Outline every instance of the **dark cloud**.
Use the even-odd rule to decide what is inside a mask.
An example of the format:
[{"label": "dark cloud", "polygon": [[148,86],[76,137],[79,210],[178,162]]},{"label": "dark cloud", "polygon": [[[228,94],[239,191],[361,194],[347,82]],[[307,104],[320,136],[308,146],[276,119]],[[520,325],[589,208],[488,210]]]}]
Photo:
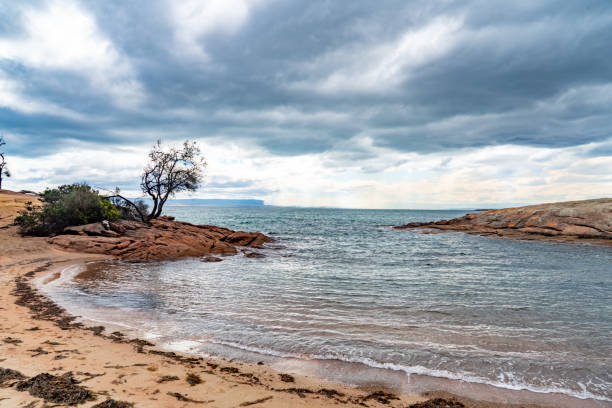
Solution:
[{"label": "dark cloud", "polygon": [[612,144],[610,145],[605,145],[600,147],[589,149],[587,153],[587,156],[592,157],[598,157],[607,156],[612,157]]},{"label": "dark cloud", "polygon": [[[366,1],[336,2],[322,1],[300,2],[296,1],[265,1],[252,7],[245,21],[232,31],[212,31],[193,39],[206,59],[184,53],[168,8],[170,2],[81,1],[80,6],[92,14],[101,33],[110,40],[120,55],[129,62],[145,96],[137,105],[126,107],[77,70],[38,68],[0,54],[0,73],[21,85],[20,94],[29,100],[41,101],[66,111],[24,111],[0,101],[0,131],[20,136],[8,151],[18,155],[42,155],[77,141],[95,144],[148,144],[162,135],[167,139],[210,137],[249,141],[281,156],[344,150],[350,138],[368,136],[374,145],[403,151],[430,152],[504,144],[550,147],[565,147],[606,140],[612,136],[612,4],[609,0],[591,1],[446,2]],[[447,49],[416,64],[401,65],[391,88],[364,89],[359,78],[374,64],[372,51],[389,43],[389,53],[406,33],[418,31],[441,18],[454,19],[459,26],[441,41],[451,41]],[[0,6],[0,38],[7,41],[25,33],[19,18],[22,2]],[[348,78],[342,86],[325,93],[318,87],[339,72]],[[30,2],[27,7],[45,7],[46,2]],[[609,153],[593,149],[591,155]]]}]

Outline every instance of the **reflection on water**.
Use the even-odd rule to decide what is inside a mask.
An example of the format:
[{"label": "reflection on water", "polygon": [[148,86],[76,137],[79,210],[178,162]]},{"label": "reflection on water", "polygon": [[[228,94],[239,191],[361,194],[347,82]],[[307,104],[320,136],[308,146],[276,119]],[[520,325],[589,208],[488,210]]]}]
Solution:
[{"label": "reflection on water", "polygon": [[126,324],[175,348],[287,365],[325,377],[355,383],[357,378],[389,384],[405,390],[442,386],[454,389],[448,379],[464,379],[486,395],[488,384],[507,389],[562,393],[583,399],[612,400],[612,251],[608,248],[532,242],[504,241],[456,233],[434,234],[392,230],[388,225],[459,216],[460,212],[323,210],[319,209],[174,207],[168,211],[181,219],[245,230],[260,230],[276,237],[282,248],[264,250],[266,258],[229,257],[220,263],[202,263],[197,259],[147,264],[104,263],[91,265],[74,279],[56,281],[45,289],[61,303],[89,318]]}]

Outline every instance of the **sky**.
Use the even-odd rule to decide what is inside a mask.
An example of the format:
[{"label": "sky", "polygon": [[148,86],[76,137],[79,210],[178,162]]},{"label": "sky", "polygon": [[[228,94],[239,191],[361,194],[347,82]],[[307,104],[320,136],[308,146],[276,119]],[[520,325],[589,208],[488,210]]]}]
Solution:
[{"label": "sky", "polygon": [[495,207],[612,196],[612,2],[608,0],[427,1],[313,0],[152,0],[127,2],[118,0],[0,0],[0,132],[8,143],[4,147],[13,177],[4,181],[4,189],[41,191],[44,187],[83,181],[104,190],[118,186],[130,196],[138,196],[139,177],[149,149],[158,138],[165,144],[177,144],[186,139],[198,140],[208,164],[205,182],[196,193],[181,198],[257,198],[273,205],[324,206],[359,208],[450,208]]}]

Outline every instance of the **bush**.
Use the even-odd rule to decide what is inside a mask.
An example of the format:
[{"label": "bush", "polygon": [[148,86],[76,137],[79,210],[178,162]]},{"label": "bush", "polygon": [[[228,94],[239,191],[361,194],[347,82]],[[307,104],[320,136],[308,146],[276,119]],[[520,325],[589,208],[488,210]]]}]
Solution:
[{"label": "bush", "polygon": [[119,219],[119,212],[109,200],[99,195],[98,191],[85,184],[62,185],[55,189],[46,189],[40,196],[43,205],[38,206],[28,201],[25,208],[15,220],[22,234],[43,236],[61,233],[65,227],[73,225],[81,225],[106,220],[113,221]]}]

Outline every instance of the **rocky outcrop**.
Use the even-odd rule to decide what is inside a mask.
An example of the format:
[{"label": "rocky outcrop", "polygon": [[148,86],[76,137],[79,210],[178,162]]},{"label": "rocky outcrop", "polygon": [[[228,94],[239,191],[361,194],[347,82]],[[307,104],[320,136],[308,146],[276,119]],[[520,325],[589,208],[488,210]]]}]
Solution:
[{"label": "rocky outcrop", "polygon": [[65,234],[83,235],[92,236],[99,236],[116,237],[120,235],[119,232],[114,231],[110,227],[110,222],[108,228],[102,223],[94,223],[90,224],[76,226],[70,226],[65,228],[64,231]]},{"label": "rocky outcrop", "polygon": [[419,229],[457,231],[514,238],[577,240],[591,240],[612,246],[612,198],[535,205],[523,207],[492,210],[469,214],[459,218],[434,222],[420,223],[410,223],[394,228],[399,229]]},{"label": "rocky outcrop", "polygon": [[60,249],[81,252],[111,255],[127,261],[140,261],[176,259],[186,257],[201,257],[205,255],[233,255],[238,253],[237,246],[258,248],[267,242],[273,242],[272,238],[260,233],[254,233],[238,231],[207,225],[196,225],[184,222],[175,221],[169,217],[161,217],[151,221],[150,225],[132,221],[124,221],[112,222],[108,224],[108,230],[102,223],[98,223],[66,228],[64,234],[49,238],[49,242]]}]

